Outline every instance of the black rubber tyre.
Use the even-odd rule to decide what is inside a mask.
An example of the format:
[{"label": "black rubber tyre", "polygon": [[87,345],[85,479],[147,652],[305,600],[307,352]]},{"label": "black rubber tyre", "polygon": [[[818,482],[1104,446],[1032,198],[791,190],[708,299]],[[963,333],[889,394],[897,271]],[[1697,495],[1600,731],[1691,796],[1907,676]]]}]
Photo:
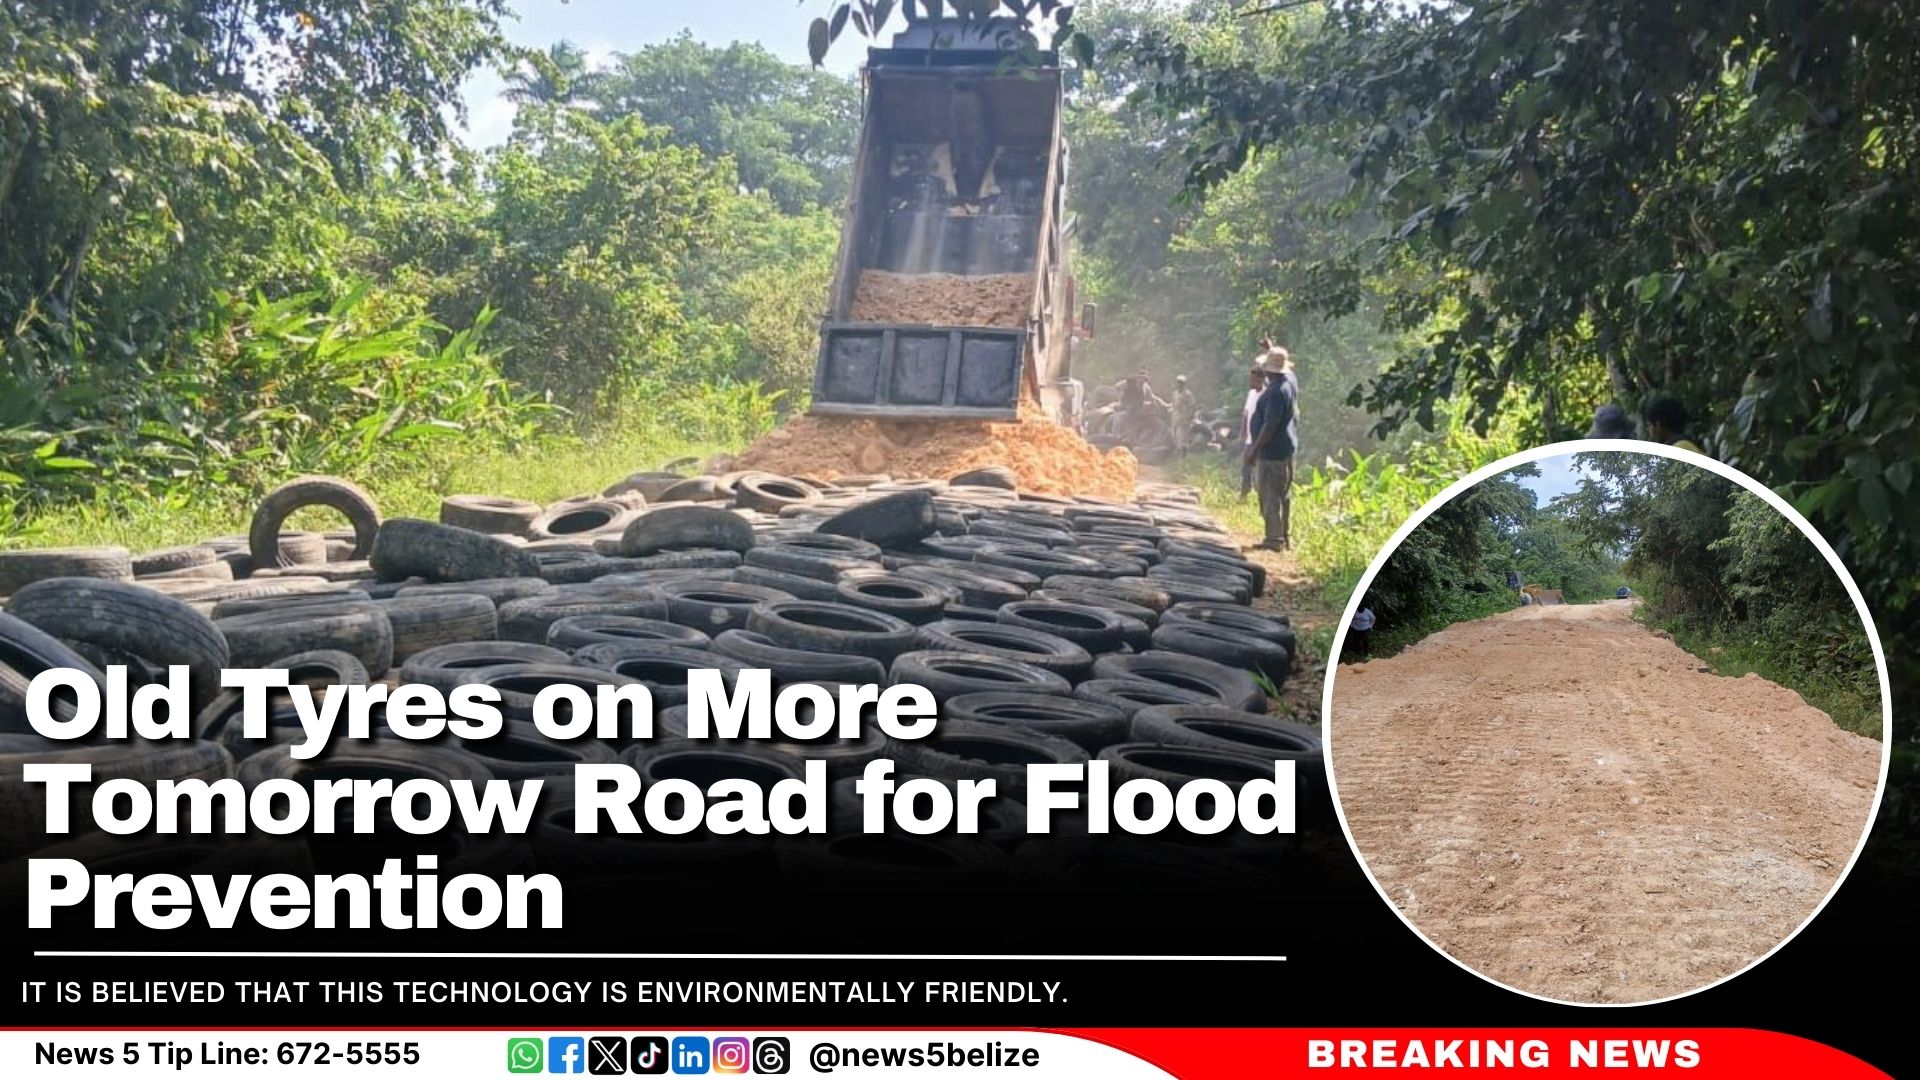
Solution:
[{"label": "black rubber tyre", "polygon": [[539,563],[532,554],[490,535],[415,519],[402,518],[385,521],[380,527],[369,562],[381,579],[397,580],[412,576],[435,582],[539,576]]},{"label": "black rubber tyre", "polygon": [[261,667],[280,657],[314,650],[339,650],[354,656],[371,673],[384,673],[393,666],[394,634],[387,614],[375,601],[329,605],[304,605],[282,609],[272,609],[223,618],[215,624],[228,643],[234,667]]},{"label": "black rubber tyre", "polygon": [[528,537],[535,539],[575,538],[591,534],[619,530],[637,514],[634,510],[614,500],[592,500],[588,501],[565,501],[548,506],[528,527]]},{"label": "black rubber tyre", "polygon": [[133,574],[140,577],[161,575],[213,565],[225,567],[225,563],[219,563],[214,549],[206,545],[190,545],[155,550],[142,553],[133,557],[130,564]]},{"label": "black rubber tyre", "polygon": [[802,778],[803,772],[799,761],[791,755],[773,752],[760,746],[734,741],[726,743],[677,741],[668,743],[639,743],[625,750],[619,759],[639,772],[643,787],[668,779],[688,780],[703,789],[718,780],[734,778],[753,781],[766,790],[781,780]]},{"label": "black rubber tyre", "polygon": [[1075,698],[1120,709],[1129,718],[1145,708],[1172,705],[1197,705],[1218,706],[1218,699],[1209,694],[1142,679],[1120,678],[1095,678],[1079,683],[1072,694]]},{"label": "black rubber tyre", "polygon": [[478,494],[447,496],[441,503],[439,518],[441,524],[483,533],[526,537],[532,522],[542,514],[541,505],[525,500]]},{"label": "black rubber tyre", "polygon": [[[237,689],[223,689],[218,696],[195,714],[193,725],[198,737],[219,742],[238,761],[268,747],[291,741],[297,743],[306,741],[299,717],[287,693],[276,691],[268,693],[269,735],[261,739],[247,739],[243,733],[244,693]],[[290,683],[306,684],[318,695],[328,686],[367,685],[370,679],[364,666],[355,656],[336,650],[315,650],[274,659],[266,667],[287,670]]]},{"label": "black rubber tyre", "polygon": [[1034,550],[997,545],[976,549],[973,556],[976,562],[990,565],[1011,567],[1042,577],[1064,574],[1098,577],[1116,577],[1106,565],[1097,560],[1054,549]]},{"label": "black rubber tyre", "polygon": [[167,581],[228,582],[233,580],[232,568],[227,563],[216,558],[204,564],[185,566],[175,569],[136,573],[136,580],[148,584]]},{"label": "black rubber tyre", "polygon": [[[747,745],[784,755],[804,765],[806,760],[820,760],[826,764],[828,777],[835,778],[858,774],[868,762],[886,754],[891,744],[871,722],[865,722],[858,737],[850,739],[833,738],[801,742],[788,741],[777,734],[773,739],[746,744],[735,741],[705,740],[690,740],[700,745],[736,746]],[[659,711],[655,734],[656,745],[664,745],[660,740],[689,740],[686,704],[678,704]],[[826,681],[808,683],[837,698],[841,684]],[[797,708],[797,716],[804,722],[810,722],[814,716],[812,708],[803,702]],[[863,715],[870,718],[872,713],[871,705]]]},{"label": "black rubber tyre", "polygon": [[[486,685],[497,691],[500,697],[499,708],[508,719],[518,721],[532,720],[536,700],[541,691],[555,685],[570,685],[585,690],[590,698],[597,699],[599,687],[629,685],[640,681],[607,669],[585,665],[576,661],[562,664],[519,663],[468,669],[457,678],[456,685]],[[621,731],[626,732],[629,710],[622,709]]]},{"label": "black rubber tyre", "polygon": [[1024,662],[975,652],[922,650],[903,654],[895,659],[889,669],[889,682],[894,685],[907,684],[921,686],[931,691],[936,701],[943,703],[957,696],[982,692],[1017,691],[1041,694],[1068,695],[1072,684],[1059,674]]},{"label": "black rubber tyre", "polygon": [[998,620],[1008,625],[1039,631],[1075,642],[1092,654],[1116,650],[1123,642],[1126,626],[1121,616],[1103,608],[1051,601],[1030,599],[1006,604],[998,609]]},{"label": "black rubber tyre", "polygon": [[320,608],[369,603],[374,597],[361,590],[335,590],[322,592],[298,592],[234,597],[213,602],[210,615],[216,620],[265,611],[290,611],[302,608]]},{"label": "black rubber tyre", "polygon": [[1150,571],[1146,580],[1162,590],[1176,603],[1197,601],[1242,604],[1247,602],[1248,594],[1239,584],[1217,579],[1203,580],[1162,571],[1160,566]]},{"label": "black rubber tyre", "polygon": [[57,578],[84,578],[117,581],[131,580],[134,575],[130,553],[124,547],[76,547],[0,551],[0,597],[5,597],[36,581]]},{"label": "black rubber tyre", "polygon": [[427,779],[447,786],[458,780],[470,781],[478,787],[494,777],[475,756],[454,748],[393,739],[369,741],[345,741],[337,744],[323,757],[303,760],[293,759],[290,746],[280,745],[251,755],[235,771],[237,778],[250,789],[271,779],[292,779],[306,784],[315,779],[345,776],[373,779],[387,778],[399,782],[412,779]]},{"label": "black rubber tyre", "polygon": [[854,571],[842,576],[835,587],[840,602],[894,615],[914,624],[923,624],[940,619],[945,605],[959,602],[962,596],[959,590],[948,585],[881,571]]},{"label": "black rubber tyre", "polygon": [[[213,621],[187,604],[136,585],[90,578],[51,578],[22,587],[8,601],[6,611],[52,636],[71,642],[84,642],[133,655],[161,667],[178,664],[188,666],[191,697],[196,704],[210,700],[220,690],[220,672],[231,660],[227,642]],[[274,655],[300,650],[288,649]]]},{"label": "black rubber tyre", "polygon": [[780,590],[728,581],[695,581],[665,582],[657,591],[665,598],[667,620],[680,625],[692,627],[711,635],[745,627],[750,613],[758,605],[795,598]]},{"label": "black rubber tyre", "polygon": [[1143,679],[1209,695],[1227,707],[1257,713],[1265,712],[1268,699],[1248,672],[1202,658],[1157,649],[1133,655],[1110,655],[1099,658],[1094,664],[1093,675],[1105,678]]},{"label": "black rubber tyre", "polygon": [[695,504],[682,504],[654,507],[634,517],[619,537],[619,555],[637,557],[681,549],[712,549],[743,552],[754,546],[755,538],[752,526],[740,515],[722,508]]},{"label": "black rubber tyre", "polygon": [[1099,752],[1098,759],[1110,762],[1110,781],[1115,788],[1132,779],[1152,779],[1176,788],[1192,779],[1207,778],[1221,780],[1236,790],[1249,780],[1274,778],[1274,758],[1236,751],[1196,746],[1170,746],[1146,743],[1130,742],[1110,746]]},{"label": "black rubber tyre", "polygon": [[[346,516],[356,535],[352,559],[366,559],[372,551],[381,521],[377,506],[364,490],[343,479],[327,476],[304,476],[283,484],[264,497],[252,517],[248,535],[248,550],[255,569],[296,565],[287,552],[281,538],[282,525],[293,512],[309,506],[323,506],[336,510]],[[325,539],[321,536],[319,558],[299,560],[303,562],[325,562]]]},{"label": "black rubber tyre", "polygon": [[667,616],[667,603],[654,588],[641,586],[617,586],[587,594],[571,592],[564,587],[541,594],[509,602],[498,609],[498,634],[501,639],[539,644],[546,642],[552,625],[562,619],[586,615],[614,615],[647,619],[661,619]]},{"label": "black rubber tyre", "polygon": [[1122,642],[1136,650],[1143,650],[1149,647],[1152,627],[1161,616],[1152,609],[1125,601],[1110,595],[1069,590],[1042,589],[1034,592],[1029,599],[1054,601],[1098,608],[1112,613],[1121,620]]},{"label": "black rubber tyre", "polygon": [[922,490],[897,492],[861,502],[826,519],[815,530],[823,534],[856,538],[887,548],[910,544],[932,534],[936,527],[934,500],[930,492]]},{"label": "black rubber tyre", "polygon": [[968,605],[995,609],[1004,604],[1029,598],[1027,590],[988,571],[940,564],[902,565],[897,571],[901,576],[948,586],[958,590],[962,602]]},{"label": "black rubber tyre", "polygon": [[819,491],[806,483],[787,477],[770,473],[751,473],[739,478],[733,485],[734,498],[737,505],[744,508],[770,514],[777,514],[784,507],[818,502],[821,496]]},{"label": "black rubber tyre", "polygon": [[1251,636],[1242,630],[1217,624],[1171,620],[1164,622],[1153,631],[1153,648],[1208,659],[1234,669],[1257,672],[1280,686],[1291,671],[1292,657],[1289,649],[1273,641]]},{"label": "black rubber tyre", "polygon": [[997,609],[977,607],[959,603],[952,603],[945,606],[942,612],[942,618],[946,620],[995,624],[999,623],[998,613]]},{"label": "black rubber tyre", "polygon": [[757,607],[749,614],[746,628],[781,646],[794,649],[870,657],[885,664],[914,647],[916,628],[904,620],[879,612],[837,603],[794,600],[774,602]]},{"label": "black rubber tyre", "polygon": [[699,649],[709,648],[713,643],[712,638],[700,630],[663,620],[614,615],[584,615],[560,619],[549,626],[547,645],[569,652],[595,644],[614,642],[641,641]]},{"label": "black rubber tyre", "polygon": [[515,577],[434,584],[409,585],[398,589],[394,595],[403,598],[419,596],[472,595],[484,597],[496,606],[514,600],[545,593],[551,590],[553,584],[537,577]]},{"label": "black rubber tyre", "polygon": [[935,734],[926,738],[894,742],[892,753],[900,771],[940,778],[996,780],[996,793],[1024,799],[1028,764],[1080,764],[1090,760],[1086,750],[1072,741],[1004,725],[957,720],[942,721]]},{"label": "black rubber tyre", "polygon": [[462,682],[466,674],[479,669],[518,664],[535,665],[566,665],[571,660],[566,652],[546,646],[522,642],[489,641],[451,644],[422,651],[408,658],[401,666],[401,681],[436,687],[444,693]]},{"label": "black rubber tyre", "polygon": [[514,721],[504,725],[501,733],[491,738],[476,740],[459,740],[457,747],[480,761],[494,778],[514,781],[538,778],[563,777],[571,779],[576,765],[610,763],[616,759],[616,752],[605,743],[589,738],[554,740],[543,735],[528,722]]},{"label": "black rubber tyre", "polygon": [[637,496],[649,503],[657,501],[660,494],[686,478],[681,473],[664,471],[642,471],[631,474],[604,489],[601,494],[603,498],[619,498],[623,496]]},{"label": "black rubber tyre", "polygon": [[1129,730],[1129,741],[1176,746],[1192,746],[1236,752],[1277,760],[1299,760],[1319,758],[1323,755],[1322,739],[1312,728],[1268,716],[1209,706],[1162,706],[1142,710],[1134,715]]},{"label": "black rubber tyre", "polygon": [[744,562],[750,566],[757,566],[836,583],[841,574],[855,570],[878,570],[882,568],[875,559],[835,553],[812,546],[802,546],[783,541],[776,543],[762,543],[746,553]]},{"label": "black rubber tyre", "polygon": [[567,585],[588,582],[615,572],[615,562],[590,551],[567,551],[544,550],[533,553],[539,564],[541,579],[553,585]]},{"label": "black rubber tyre", "polygon": [[962,695],[948,700],[942,712],[943,719],[1007,725],[1074,742],[1090,752],[1126,740],[1130,731],[1128,712],[1116,707],[1074,697],[998,691]]},{"label": "black rubber tyre", "polygon": [[442,595],[424,595],[400,596],[375,603],[387,616],[392,629],[393,662],[398,663],[426,649],[452,643],[491,640],[497,635],[497,618],[494,603],[483,596],[450,593]]},{"label": "black rubber tyre", "polygon": [[1260,638],[1282,646],[1291,654],[1296,649],[1296,636],[1286,615],[1276,612],[1250,609],[1239,605],[1189,601],[1173,605],[1162,618],[1167,622],[1203,623],[1236,631],[1244,635]]},{"label": "black rubber tyre", "polygon": [[[0,614],[0,733],[28,733],[32,731],[26,712],[27,691],[32,679],[42,672],[54,668],[68,668],[87,673],[101,687],[101,699],[104,700],[104,674],[67,645],[28,622],[8,614]],[[64,693],[54,697],[52,711],[56,719],[71,719],[75,714],[76,698]]]},{"label": "black rubber tyre", "polygon": [[886,666],[871,657],[791,648],[777,645],[763,635],[749,630],[735,629],[720,634],[713,642],[714,651],[737,661],[746,667],[771,670],[776,683],[811,682],[881,683],[886,677]]},{"label": "black rubber tyre", "polygon": [[1055,575],[1044,579],[1043,588],[1050,590],[1082,592],[1100,596],[1112,596],[1125,602],[1147,608],[1155,612],[1165,611],[1174,601],[1168,592],[1156,583],[1142,578],[1101,578],[1078,575]]},{"label": "black rubber tyre", "polygon": [[743,565],[733,572],[732,581],[774,589],[787,593],[798,599],[838,603],[837,579],[831,580],[809,577],[759,566]]},{"label": "black rubber tyre", "polygon": [[576,650],[573,655],[573,663],[643,683],[648,686],[657,716],[661,709],[686,702],[688,698],[688,672],[700,669],[719,670],[724,685],[731,688],[745,667],[737,661],[709,650],[639,641],[595,644]]},{"label": "black rubber tyre", "polygon": [[1087,676],[1094,663],[1092,655],[1079,645],[1050,633],[999,623],[982,623],[965,620],[941,620],[922,627],[916,640],[920,649],[966,652],[1012,660],[1054,672],[1072,682]]},{"label": "black rubber tyre", "polygon": [[1012,469],[1001,466],[990,466],[965,471],[950,477],[948,481],[950,486],[964,486],[987,487],[1012,491],[1018,488],[1018,476]]},{"label": "black rubber tyre", "polygon": [[653,501],[657,503],[724,501],[732,494],[712,476],[695,476],[680,481],[666,488]]},{"label": "black rubber tyre", "polygon": [[[0,736],[9,740],[9,746],[0,749],[0,860],[44,846],[49,839],[45,831],[48,790],[43,783],[24,783],[24,764],[89,764],[92,770],[90,783],[70,786],[69,821],[76,828],[91,820],[91,803],[95,786],[111,779],[132,779],[150,788],[159,779],[213,781],[233,775],[233,759],[223,748],[209,742],[180,740],[116,742],[95,746],[76,747],[70,743],[36,739],[30,744],[19,736]],[[169,837],[169,844],[183,838]]]}]

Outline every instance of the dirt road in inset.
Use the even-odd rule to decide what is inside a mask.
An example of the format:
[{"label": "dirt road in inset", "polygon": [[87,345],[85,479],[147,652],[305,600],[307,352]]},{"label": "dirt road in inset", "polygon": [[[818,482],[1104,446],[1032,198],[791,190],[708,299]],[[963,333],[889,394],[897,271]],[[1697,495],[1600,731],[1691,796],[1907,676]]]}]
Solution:
[{"label": "dirt road in inset", "polygon": [[1843,731],[1793,691],[1752,675],[1729,679],[1700,671],[1702,662],[1631,619],[1631,601],[1530,608],[1449,627],[1391,658],[1338,668],[1326,731],[1339,799],[1360,854],[1388,896],[1427,937],[1461,962],[1507,985],[1564,1000],[1633,1003],[1685,992],[1737,971],[1775,946],[1812,912],[1854,852],[1870,813],[1881,766],[1881,743]]}]

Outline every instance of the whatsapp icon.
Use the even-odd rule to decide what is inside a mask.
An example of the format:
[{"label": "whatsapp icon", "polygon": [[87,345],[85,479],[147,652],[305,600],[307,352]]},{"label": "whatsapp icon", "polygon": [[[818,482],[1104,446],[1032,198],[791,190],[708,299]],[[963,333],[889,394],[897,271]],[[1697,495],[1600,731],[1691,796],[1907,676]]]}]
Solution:
[{"label": "whatsapp icon", "polygon": [[507,1044],[508,1072],[516,1074],[536,1074],[543,1071],[543,1048],[541,1040],[537,1038],[510,1038]]}]

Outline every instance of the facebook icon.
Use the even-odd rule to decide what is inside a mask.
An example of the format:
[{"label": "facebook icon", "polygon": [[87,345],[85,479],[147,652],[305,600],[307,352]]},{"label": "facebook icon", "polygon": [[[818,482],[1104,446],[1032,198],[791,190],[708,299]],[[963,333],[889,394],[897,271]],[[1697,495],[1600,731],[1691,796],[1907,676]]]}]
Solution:
[{"label": "facebook icon", "polygon": [[681,1075],[699,1075],[708,1073],[710,1050],[708,1037],[682,1036],[672,1039],[670,1060],[673,1073]]},{"label": "facebook icon", "polygon": [[581,1037],[550,1037],[548,1041],[548,1072],[553,1073],[582,1073],[586,1070],[585,1047],[585,1039]]}]

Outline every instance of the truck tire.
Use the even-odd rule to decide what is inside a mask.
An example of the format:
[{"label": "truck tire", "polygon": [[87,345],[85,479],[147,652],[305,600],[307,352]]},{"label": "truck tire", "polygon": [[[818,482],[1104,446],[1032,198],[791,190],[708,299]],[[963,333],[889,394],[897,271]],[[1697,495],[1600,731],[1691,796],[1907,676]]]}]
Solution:
[{"label": "truck tire", "polygon": [[1267,697],[1248,673],[1207,659],[1156,649],[1137,654],[1104,656],[1095,661],[1092,672],[1096,677],[1115,678],[1138,678],[1208,695],[1227,707],[1258,713],[1265,712]]},{"label": "truck tire", "polygon": [[798,480],[772,473],[756,472],[740,477],[733,486],[734,501],[738,506],[768,514],[777,514],[785,507],[819,502],[822,494],[816,489]]},{"label": "truck tire", "polygon": [[447,496],[441,503],[439,518],[441,524],[483,533],[526,537],[532,522],[542,514],[541,505],[529,501],[488,495],[467,494]]},{"label": "truck tire", "polygon": [[331,476],[304,476],[285,483],[263,498],[252,517],[248,534],[248,550],[254,568],[285,567],[307,562],[325,562],[325,537],[319,537],[318,558],[299,558],[306,550],[287,551],[281,537],[282,525],[293,512],[309,506],[324,506],[338,511],[346,516],[355,533],[354,559],[368,558],[381,520],[377,507],[366,492],[350,482]]},{"label": "truck tire", "polygon": [[[98,684],[104,701],[104,674],[67,645],[31,624],[12,615],[0,613],[0,733],[32,733],[26,712],[27,691],[32,679],[44,671],[55,668],[69,668],[86,673]],[[70,693],[54,696],[52,711],[56,719],[67,720],[75,715],[76,700]]]},{"label": "truck tire", "polygon": [[1053,601],[1029,599],[1006,604],[998,609],[999,621],[1008,625],[1044,632],[1074,642],[1092,654],[1113,651],[1122,644],[1125,626],[1121,616],[1101,608]]},{"label": "truck tire", "polygon": [[699,649],[711,648],[713,640],[700,630],[663,620],[615,615],[583,615],[560,619],[550,625],[546,643],[553,648],[569,652],[595,644],[610,642],[643,641]]},{"label": "truck tire", "polygon": [[1277,760],[1298,760],[1322,757],[1322,739],[1312,728],[1268,716],[1211,706],[1161,706],[1144,709],[1134,715],[1129,730],[1130,741],[1173,746],[1190,746],[1229,751]]},{"label": "truck tire", "polygon": [[945,605],[959,602],[962,594],[955,587],[882,571],[855,571],[841,576],[836,586],[836,594],[840,602],[897,616],[911,623],[923,624],[940,619]]},{"label": "truck tire", "polygon": [[214,549],[205,545],[191,545],[147,551],[131,558],[131,569],[135,577],[149,576],[172,573],[217,564],[224,568],[225,564],[219,563]]},{"label": "truck tire", "polygon": [[916,629],[911,623],[883,613],[837,603],[793,600],[762,604],[749,613],[746,629],[764,636],[776,645],[809,651],[864,656],[890,664],[895,657],[914,648]]},{"label": "truck tire", "polygon": [[1001,623],[982,623],[965,620],[940,620],[922,627],[916,639],[920,649],[966,652],[1016,661],[1054,672],[1071,682],[1084,678],[1094,664],[1093,657],[1081,646],[1052,634]]},{"label": "truck tire", "polygon": [[51,578],[23,587],[12,595],[5,611],[60,639],[87,643],[130,654],[163,667],[176,664],[188,666],[191,695],[196,705],[209,700],[220,690],[220,672],[231,660],[227,643],[213,621],[187,604],[136,585],[88,578]]},{"label": "truck tire", "polygon": [[1153,631],[1153,648],[1207,659],[1238,670],[1257,672],[1278,685],[1282,684],[1291,670],[1292,658],[1288,649],[1272,641],[1247,635],[1242,631],[1212,624],[1173,621],[1164,623]]},{"label": "truck tire", "polygon": [[533,554],[486,534],[410,518],[386,520],[379,529],[369,561],[380,578],[391,581],[416,576],[430,582],[466,581],[495,578],[539,576],[539,565]]},{"label": "truck tire", "polygon": [[392,662],[397,663],[427,649],[452,643],[491,640],[497,635],[497,617],[494,603],[483,596],[450,593],[441,595],[400,596],[374,603],[386,614],[391,626],[393,645]]},{"label": "truck tire", "polygon": [[271,609],[219,619],[216,624],[230,648],[234,667],[261,667],[280,657],[317,650],[339,650],[354,656],[368,672],[382,675],[393,666],[394,634],[386,612],[373,601],[325,606],[304,605],[282,610]]},{"label": "truck tire", "polygon": [[734,582],[704,581],[665,582],[657,591],[665,599],[667,620],[680,625],[692,627],[710,635],[745,627],[750,613],[758,605],[794,599],[790,594],[774,589]]},{"label": "truck tire", "polygon": [[923,489],[896,492],[862,502],[831,516],[817,526],[816,531],[822,534],[855,538],[886,548],[910,544],[931,535],[936,528],[934,500],[931,493]]},{"label": "truck tire", "polygon": [[957,696],[946,702],[942,715],[944,719],[1006,725],[1073,742],[1090,752],[1127,739],[1129,732],[1128,712],[1114,706],[1068,696],[1034,694],[1025,692],[991,691]]},{"label": "truck tire", "polygon": [[1029,764],[1075,764],[1089,761],[1088,751],[1068,740],[997,724],[962,721],[946,721],[928,738],[895,742],[891,751],[900,771],[940,778],[996,780],[996,793],[1024,800]]},{"label": "truck tire", "polygon": [[450,644],[428,649],[413,655],[401,665],[401,681],[435,687],[444,693],[459,685],[466,674],[478,669],[517,664],[544,665],[567,665],[570,661],[568,654],[558,649],[542,645],[510,641],[489,641]]},{"label": "truck tire", "polygon": [[784,647],[774,643],[763,635],[749,630],[733,629],[720,634],[713,642],[713,651],[731,658],[748,668],[763,668],[771,671],[776,682],[782,684],[794,682],[838,682],[862,684],[883,682],[886,676],[886,666],[871,657]]}]

